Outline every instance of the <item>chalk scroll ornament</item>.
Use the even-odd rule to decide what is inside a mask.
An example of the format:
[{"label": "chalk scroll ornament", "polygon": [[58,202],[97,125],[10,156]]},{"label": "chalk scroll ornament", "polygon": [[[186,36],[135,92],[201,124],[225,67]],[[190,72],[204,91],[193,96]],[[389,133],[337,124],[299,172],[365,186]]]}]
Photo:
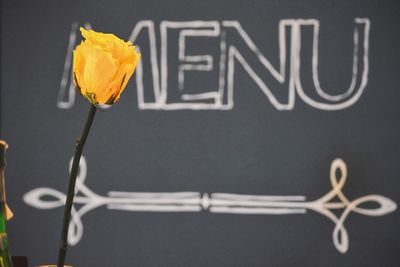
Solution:
[{"label": "chalk scroll ornament", "polygon": [[[340,159],[336,159],[331,163],[330,174],[331,190],[320,198],[312,201],[306,201],[306,196],[243,195],[239,194],[217,193],[182,192],[164,193],[117,192],[112,190],[105,196],[97,194],[87,187],[84,183],[87,175],[87,162],[82,156],[76,187],[76,195],[73,206],[68,239],[70,245],[75,245],[81,240],[84,228],[82,221],[82,217],[91,210],[104,206],[108,209],[117,210],[148,212],[194,212],[207,211],[213,213],[278,215],[291,214],[304,214],[309,210],[323,215],[332,221],[335,225],[332,235],[334,245],[339,252],[346,253],[349,246],[349,238],[344,223],[349,214],[353,212],[368,216],[381,216],[393,212],[397,207],[396,203],[390,199],[380,195],[367,195],[350,201],[342,192],[348,174],[345,162]],[[38,209],[52,209],[64,206],[66,195],[62,192],[51,188],[41,187],[32,190],[24,195],[23,199],[26,204]],[[361,204],[370,203],[378,204],[378,208],[362,208]],[[342,213],[338,217],[333,211],[342,209]]]}]

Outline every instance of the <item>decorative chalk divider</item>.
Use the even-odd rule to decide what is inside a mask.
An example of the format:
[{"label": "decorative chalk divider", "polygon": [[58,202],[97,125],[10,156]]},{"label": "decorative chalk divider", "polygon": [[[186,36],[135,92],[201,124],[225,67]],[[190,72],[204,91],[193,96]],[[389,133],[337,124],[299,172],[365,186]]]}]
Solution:
[{"label": "decorative chalk divider", "polygon": [[[330,181],[332,188],[329,192],[316,200],[306,201],[306,197],[301,195],[284,196],[266,195],[249,195],[225,193],[178,192],[168,193],[159,193],[121,192],[111,191],[105,196],[97,194],[87,187],[84,182],[87,174],[87,161],[82,157],[76,185],[76,196],[74,201],[75,205],[72,209],[72,215],[68,240],[70,245],[76,245],[82,238],[84,229],[82,219],[83,215],[90,211],[103,206],[111,210],[118,210],[148,212],[197,212],[206,211],[217,214],[222,213],[228,214],[267,215],[305,214],[310,210],[325,216],[335,224],[332,235],[334,246],[340,253],[347,253],[349,246],[349,236],[344,223],[349,214],[353,212],[367,216],[383,216],[396,210],[397,204],[389,198],[379,195],[373,194],[360,197],[350,201],[342,192],[348,173],[346,163],[341,159],[336,159],[332,161],[330,169]],[[41,187],[32,190],[24,195],[23,199],[26,204],[38,209],[52,209],[62,207],[65,203],[66,195],[62,192],[48,187]],[[378,204],[378,208],[362,208],[361,204],[372,203]],[[343,210],[339,217],[332,210]],[[79,210],[75,207],[79,205]]]}]

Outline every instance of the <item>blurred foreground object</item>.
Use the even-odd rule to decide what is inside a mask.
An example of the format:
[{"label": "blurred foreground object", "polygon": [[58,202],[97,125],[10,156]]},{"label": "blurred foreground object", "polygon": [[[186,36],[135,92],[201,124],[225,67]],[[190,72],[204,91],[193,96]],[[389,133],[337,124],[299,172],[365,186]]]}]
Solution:
[{"label": "blurred foreground object", "polygon": [[5,154],[8,147],[7,142],[0,140],[0,197],[1,201],[0,220],[0,267],[12,267],[13,265],[11,256],[9,252],[9,247],[6,227],[7,217],[6,195],[5,190],[5,177],[4,175],[6,162],[5,159]]}]

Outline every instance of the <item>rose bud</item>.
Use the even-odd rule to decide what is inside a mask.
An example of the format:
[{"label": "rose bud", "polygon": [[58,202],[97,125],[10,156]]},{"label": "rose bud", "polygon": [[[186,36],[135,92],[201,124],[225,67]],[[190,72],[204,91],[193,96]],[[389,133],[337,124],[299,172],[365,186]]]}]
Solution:
[{"label": "rose bud", "polygon": [[79,44],[73,52],[73,79],[76,87],[82,95],[92,103],[97,106],[101,104],[111,105],[118,101],[130,78],[133,74],[140,57],[139,53],[135,51],[135,48],[131,42],[126,42],[112,34],[108,34],[97,32],[90,30],[88,31],[81,27],[80,29],[82,36],[86,39]]}]

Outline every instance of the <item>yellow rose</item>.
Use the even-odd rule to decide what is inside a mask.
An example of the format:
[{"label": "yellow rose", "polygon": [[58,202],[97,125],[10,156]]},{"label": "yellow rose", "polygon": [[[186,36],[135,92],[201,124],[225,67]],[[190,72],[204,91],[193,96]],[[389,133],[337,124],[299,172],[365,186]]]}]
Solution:
[{"label": "yellow rose", "polygon": [[88,31],[81,27],[80,29],[82,36],[86,39],[74,49],[73,60],[73,64],[74,84],[83,96],[96,106],[99,104],[113,104],[119,100],[120,96],[127,84],[134,71],[137,64],[140,58],[140,54],[136,52],[134,47],[131,42],[125,42],[114,35],[96,32],[92,30]]}]

